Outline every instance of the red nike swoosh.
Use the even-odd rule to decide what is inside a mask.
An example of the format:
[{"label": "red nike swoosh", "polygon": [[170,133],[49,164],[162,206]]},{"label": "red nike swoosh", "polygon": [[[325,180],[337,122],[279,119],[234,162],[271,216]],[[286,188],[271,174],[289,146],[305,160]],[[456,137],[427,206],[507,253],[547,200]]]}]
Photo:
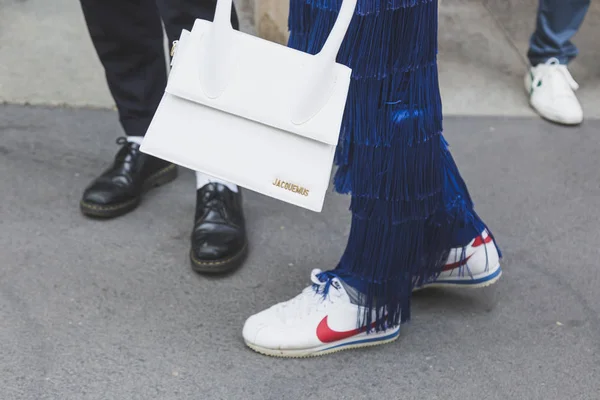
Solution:
[{"label": "red nike swoosh", "polygon": [[330,328],[328,324],[328,316],[325,316],[318,326],[316,332],[318,338],[321,342],[326,343],[330,343],[342,340],[356,335],[365,331],[366,327],[359,328],[354,330],[339,332],[341,331],[335,331]]},{"label": "red nike swoosh", "polygon": [[453,269],[461,267],[467,264],[472,255],[471,255],[465,259],[464,260],[449,264],[446,264],[442,270],[444,273],[444,271],[448,271]]},{"label": "red nike swoosh", "polygon": [[475,240],[472,245],[472,247],[478,247],[483,245],[488,244],[493,241],[491,235],[489,235],[485,238],[481,237],[483,236],[478,236]]},{"label": "red nike swoosh", "polygon": [[[482,236],[478,236],[474,241],[471,247],[475,248],[484,245],[491,243],[493,240],[490,234],[484,238]],[[448,271],[457,268],[461,267],[467,264],[467,263],[473,254],[472,254],[464,260],[449,264],[446,264],[442,270],[443,271]]]}]

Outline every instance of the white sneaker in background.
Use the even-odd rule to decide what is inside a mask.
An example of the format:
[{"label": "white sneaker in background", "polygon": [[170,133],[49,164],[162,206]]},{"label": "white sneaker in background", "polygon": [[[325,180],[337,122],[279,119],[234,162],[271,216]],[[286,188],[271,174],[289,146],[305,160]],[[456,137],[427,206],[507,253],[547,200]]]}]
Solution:
[{"label": "white sneaker in background", "polygon": [[583,112],[580,104],[574,92],[580,87],[570,74],[566,65],[561,65],[556,58],[551,58],[546,63],[531,67],[525,77],[525,88],[529,96],[531,106],[544,118],[557,123],[568,125],[575,125],[580,124],[583,120]]}]

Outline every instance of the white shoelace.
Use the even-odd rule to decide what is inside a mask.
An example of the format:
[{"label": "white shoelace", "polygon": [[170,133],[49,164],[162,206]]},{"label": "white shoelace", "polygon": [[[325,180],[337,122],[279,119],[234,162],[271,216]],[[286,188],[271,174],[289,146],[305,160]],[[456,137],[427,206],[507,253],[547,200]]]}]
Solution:
[{"label": "white shoelace", "polygon": [[327,301],[331,302],[330,296],[323,296],[321,292],[329,280],[321,281],[318,276],[323,272],[319,269],[313,269],[311,273],[311,282],[319,287],[317,291],[312,285],[305,288],[299,295],[288,301],[276,305],[279,317],[283,320],[290,318],[294,319],[305,316],[319,307],[323,306]]},{"label": "white shoelace", "polygon": [[[572,92],[578,90],[579,86],[572,76],[568,69],[566,65],[562,65],[557,58],[551,58],[544,63],[545,67],[540,69],[536,71],[532,84],[533,88],[537,87],[539,83],[543,80],[547,78],[551,78],[559,74],[565,79],[562,81],[567,83]],[[566,89],[563,85],[553,85],[555,90]]]}]

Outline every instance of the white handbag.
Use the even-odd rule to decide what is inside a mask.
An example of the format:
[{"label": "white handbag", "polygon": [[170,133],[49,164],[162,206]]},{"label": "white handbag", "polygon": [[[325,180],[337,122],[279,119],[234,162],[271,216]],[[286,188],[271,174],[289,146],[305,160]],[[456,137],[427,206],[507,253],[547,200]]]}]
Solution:
[{"label": "white handbag", "polygon": [[338,140],[352,72],[348,67],[336,63],[336,58],[353,16],[357,0],[344,0],[337,20],[322,51],[315,56],[233,30],[230,21],[232,0],[218,0],[214,23],[197,19],[191,32],[184,31],[177,45],[165,93],[141,146],[143,152],[238,185],[274,198],[318,212],[322,210],[332,171],[334,153]]}]

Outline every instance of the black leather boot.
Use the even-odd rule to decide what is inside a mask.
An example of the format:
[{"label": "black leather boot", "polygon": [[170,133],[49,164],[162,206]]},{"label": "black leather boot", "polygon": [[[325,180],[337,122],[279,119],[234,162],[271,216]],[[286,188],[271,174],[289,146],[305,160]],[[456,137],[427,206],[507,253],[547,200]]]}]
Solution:
[{"label": "black leather boot", "polygon": [[248,246],[242,204],[241,187],[237,193],[232,191],[224,185],[217,183],[209,183],[197,191],[197,201],[194,227],[192,232],[190,257],[193,270],[199,273],[224,273],[234,270],[242,265],[246,258],[248,251]]},{"label": "black leather boot", "polygon": [[90,217],[103,218],[114,218],[125,214],[135,209],[139,204],[144,193],[152,188],[171,182],[177,177],[178,170],[176,165],[141,152],[137,143],[128,142],[126,138],[122,137],[117,140],[117,144],[122,146],[115,158],[113,165],[105,171],[86,188],[80,203],[80,208],[83,214]]}]

